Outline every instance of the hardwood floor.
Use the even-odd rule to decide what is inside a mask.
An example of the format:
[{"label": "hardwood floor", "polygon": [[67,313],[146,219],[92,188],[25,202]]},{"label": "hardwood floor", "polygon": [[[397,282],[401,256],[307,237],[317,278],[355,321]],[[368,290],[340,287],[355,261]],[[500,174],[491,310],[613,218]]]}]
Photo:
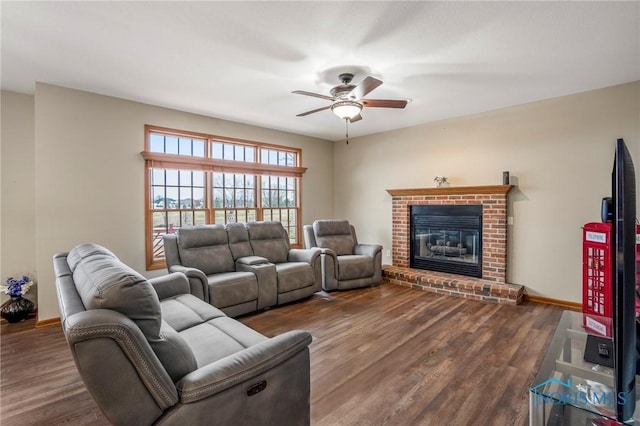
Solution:
[{"label": "hardwood floor", "polygon": [[[439,295],[384,283],[379,287],[342,292],[316,294],[310,299],[245,317],[241,321],[269,337],[293,329],[307,329],[313,336],[311,351],[311,417],[313,425],[528,425],[528,389],[562,312],[562,308],[533,303],[516,306],[498,305]],[[0,420],[1,425],[108,424],[85,389],[78,375],[59,326],[4,334],[1,343]]]}]

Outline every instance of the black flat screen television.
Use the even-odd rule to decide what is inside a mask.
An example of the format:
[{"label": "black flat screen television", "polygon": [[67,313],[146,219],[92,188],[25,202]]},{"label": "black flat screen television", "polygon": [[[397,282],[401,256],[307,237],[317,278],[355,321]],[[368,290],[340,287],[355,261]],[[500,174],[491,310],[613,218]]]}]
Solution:
[{"label": "black flat screen television", "polygon": [[616,396],[617,394],[616,415],[617,421],[625,422],[632,418],[636,406],[635,381],[637,356],[636,339],[636,309],[635,305],[636,291],[636,234],[635,230],[636,216],[636,187],[634,166],[629,152],[623,139],[617,139],[612,177],[612,214],[611,218],[613,251],[612,255],[613,289],[613,341]]}]

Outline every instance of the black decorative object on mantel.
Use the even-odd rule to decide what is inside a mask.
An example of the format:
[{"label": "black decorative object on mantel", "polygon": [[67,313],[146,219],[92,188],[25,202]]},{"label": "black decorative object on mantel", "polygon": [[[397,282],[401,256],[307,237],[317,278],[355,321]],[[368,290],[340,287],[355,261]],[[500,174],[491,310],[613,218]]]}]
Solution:
[{"label": "black decorative object on mantel", "polygon": [[17,323],[25,320],[34,308],[34,303],[27,299],[21,296],[12,297],[0,306],[0,316],[5,319],[10,323]]}]

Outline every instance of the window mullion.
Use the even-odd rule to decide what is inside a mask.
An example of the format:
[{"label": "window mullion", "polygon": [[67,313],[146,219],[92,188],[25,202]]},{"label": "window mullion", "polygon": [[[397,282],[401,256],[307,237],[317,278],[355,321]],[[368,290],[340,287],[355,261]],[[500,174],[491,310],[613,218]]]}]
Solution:
[{"label": "window mullion", "polygon": [[206,171],[205,174],[204,188],[205,194],[205,223],[209,224],[213,223],[214,212],[213,211],[213,171]]},{"label": "window mullion", "polygon": [[255,193],[256,203],[256,220],[260,221],[263,220],[263,214],[262,191],[262,175],[255,175],[255,189],[256,195]]}]

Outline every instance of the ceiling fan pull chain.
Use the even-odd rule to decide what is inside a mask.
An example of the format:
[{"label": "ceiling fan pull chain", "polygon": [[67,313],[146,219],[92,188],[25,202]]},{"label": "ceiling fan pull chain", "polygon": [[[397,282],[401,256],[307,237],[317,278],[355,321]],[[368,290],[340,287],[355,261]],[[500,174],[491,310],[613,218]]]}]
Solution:
[{"label": "ceiling fan pull chain", "polygon": [[346,140],[346,144],[349,144],[348,127],[349,119],[347,118],[345,118],[345,130]]}]

